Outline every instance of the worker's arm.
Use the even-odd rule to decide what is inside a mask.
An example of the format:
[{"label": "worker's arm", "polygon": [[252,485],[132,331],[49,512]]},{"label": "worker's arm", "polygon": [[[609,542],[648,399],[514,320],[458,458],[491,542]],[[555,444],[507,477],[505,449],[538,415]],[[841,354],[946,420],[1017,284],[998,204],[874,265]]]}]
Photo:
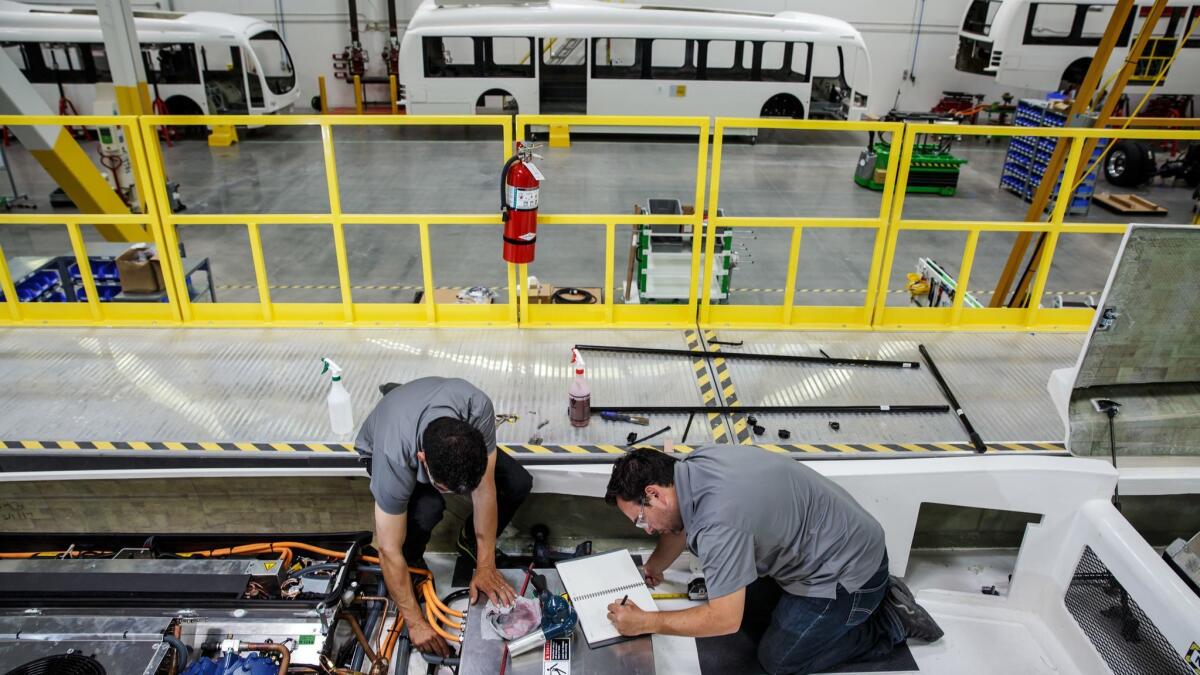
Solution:
[{"label": "worker's arm", "polygon": [[496,452],[492,452],[488,457],[487,467],[480,483],[471,494],[476,540],[476,569],[469,587],[470,600],[473,605],[480,591],[497,605],[510,606],[517,595],[512,587],[497,570],[495,558],[496,533],[498,520],[495,481]]},{"label": "worker's arm", "polygon": [[631,636],[655,633],[691,637],[710,637],[731,634],[739,630],[744,612],[745,598],[745,587],[727,595],[712,599],[702,605],[678,611],[648,612],[641,610],[631,600],[624,605],[617,602],[608,606],[608,618],[623,636]]},{"label": "worker's arm", "polygon": [[406,535],[407,513],[396,515],[389,514],[375,505],[375,524],[377,547],[380,554],[380,564],[389,594],[396,603],[407,627],[412,644],[420,651],[445,656],[451,655],[449,646],[433,629],[422,614],[413,590],[409,569],[402,550]]},{"label": "worker's arm", "polygon": [[652,588],[662,582],[664,572],[679,556],[685,547],[686,537],[684,532],[664,533],[659,535],[658,542],[654,551],[643,566],[643,573],[647,583]]}]

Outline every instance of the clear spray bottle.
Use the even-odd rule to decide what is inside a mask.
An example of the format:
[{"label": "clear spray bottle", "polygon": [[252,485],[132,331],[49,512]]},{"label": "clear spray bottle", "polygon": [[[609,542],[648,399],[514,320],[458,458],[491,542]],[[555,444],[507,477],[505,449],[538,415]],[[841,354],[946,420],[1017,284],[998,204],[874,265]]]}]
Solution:
[{"label": "clear spray bottle", "polygon": [[342,382],[342,369],[334,362],[327,358],[322,358],[323,368],[322,373],[331,372],[331,385],[327,398],[332,432],[338,436],[343,436],[353,432],[353,416],[351,399]]}]

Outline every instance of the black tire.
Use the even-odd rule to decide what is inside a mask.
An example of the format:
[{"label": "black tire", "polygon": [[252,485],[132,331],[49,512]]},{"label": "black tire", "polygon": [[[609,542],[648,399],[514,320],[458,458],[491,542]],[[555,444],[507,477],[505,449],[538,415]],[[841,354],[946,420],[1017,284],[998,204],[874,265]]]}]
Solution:
[{"label": "black tire", "polygon": [[1090,67],[1092,60],[1091,58],[1080,58],[1070,64],[1064,71],[1060,79],[1058,92],[1076,91],[1082,83]]},{"label": "black tire", "polygon": [[1135,187],[1146,183],[1153,175],[1156,168],[1154,164],[1153,154],[1145,144],[1139,142],[1127,140],[1121,140],[1116,142],[1104,160],[1104,172],[1106,180],[1113,185],[1121,187]]},{"label": "black tire", "polygon": [[781,93],[771,97],[763,104],[760,114],[761,117],[779,117],[797,119],[804,119],[804,107],[795,95]]},{"label": "black tire", "polygon": [[321,111],[321,100],[319,95],[314,95],[310,101],[310,105],[313,110],[319,112]]},{"label": "black tire", "polygon": [[[188,96],[176,95],[167,98],[165,102],[168,114],[173,115],[182,115],[197,116],[205,114],[200,105]],[[207,138],[208,132],[207,128],[203,126],[180,126],[175,129],[185,138],[194,140]]]}]

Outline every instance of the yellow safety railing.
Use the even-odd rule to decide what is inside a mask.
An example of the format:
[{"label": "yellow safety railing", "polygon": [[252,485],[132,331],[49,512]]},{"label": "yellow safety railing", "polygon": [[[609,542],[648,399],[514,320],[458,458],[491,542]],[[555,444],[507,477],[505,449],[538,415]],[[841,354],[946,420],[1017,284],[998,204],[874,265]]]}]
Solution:
[{"label": "yellow safety railing", "polygon": [[[20,302],[7,253],[0,246],[0,288],[3,292],[5,309],[0,315],[0,325],[157,325],[178,323],[178,299],[173,288],[168,288],[166,302],[102,302],[89,259],[89,245],[84,236],[84,227],[136,226],[145,230],[144,243],[157,244],[164,241],[157,201],[146,197],[152,193],[150,176],[154,169],[146,163],[145,140],[135,117],[113,116],[0,116],[0,125],[12,128],[35,126],[52,128],[47,137],[59,137],[65,126],[92,128],[99,126],[122,128],[128,144],[139,211],[122,214],[72,213],[52,214],[6,212],[0,215],[0,228],[11,226],[65,227],[70,244],[70,251],[61,254],[74,256],[87,302]],[[165,258],[161,263],[164,280],[176,276],[178,270]],[[73,281],[59,270],[60,282],[64,287],[72,285],[67,297],[74,296]],[[58,256],[44,254],[36,257],[47,262]]]},{"label": "yellow safety railing", "polygon": [[[311,126],[320,128],[329,211],[325,213],[259,214],[175,214],[165,207],[167,198],[161,150],[156,142],[146,146],[155,181],[154,186],[169,256],[178,254],[179,226],[243,225],[247,228],[259,298],[257,303],[191,303],[180,275],[174,277],[182,322],[215,325],[245,325],[268,324],[307,326],[324,325],[407,326],[441,324],[470,325],[514,325],[517,321],[516,293],[510,290],[507,304],[459,304],[435,302],[435,274],[432,267],[431,228],[453,225],[492,227],[496,233],[496,265],[505,264],[499,259],[501,221],[498,210],[493,214],[415,213],[347,213],[342,207],[334,143],[334,130],[339,127],[366,126],[467,126],[500,128],[503,145],[496,154],[497,167],[511,155],[512,139],[510,116],[407,116],[403,115],[343,116],[242,116],[224,115],[219,117],[189,116],[148,116],[140,118],[144,136],[152,139],[156,125],[204,125],[213,123],[261,126]],[[344,226],[350,225],[416,226],[418,230],[424,294],[422,303],[360,303],[353,300]],[[264,225],[331,225],[341,302],[333,303],[289,303],[273,302],[259,226]],[[515,265],[507,265],[508,289],[515,289]]]},{"label": "yellow safety railing", "polygon": [[[1081,164],[1085,138],[1200,141],[1200,129],[1167,130],[1003,127],[763,119],[630,116],[519,115],[511,116],[296,116],[0,117],[0,124],[10,126],[123,126],[132,158],[139,212],[126,214],[52,214],[8,212],[0,214],[0,225],[65,227],[87,302],[19,302],[6,253],[0,249],[0,289],[5,297],[2,325],[428,326],[433,325],[672,327],[687,326],[799,329],[1023,330],[1059,331],[1087,329],[1094,309],[1039,307],[1062,234],[1122,234],[1126,224],[1065,222],[1068,190],[1043,222],[918,219],[903,216],[914,145],[919,135],[993,136],[1032,136],[1064,139],[1071,144],[1064,174],[1073,176]],[[595,305],[532,304],[526,287],[530,266],[505,265],[500,258],[502,224],[499,213],[355,213],[343,209],[334,144],[337,126],[498,126],[503,145],[495,156],[497,171],[527,127],[667,128],[696,135],[693,213],[681,215],[539,213],[542,234],[562,228],[604,227],[603,295]],[[329,209],[324,213],[219,214],[173,213],[169,206],[163,155],[157,135],[157,126],[215,125],[304,126],[319,128]],[[861,192],[881,197],[879,213],[866,217],[717,215],[722,201],[722,157],[728,132],[749,129],[891,133],[892,145],[882,193]],[[965,292],[957,292],[950,307],[888,306],[889,284],[897,263],[897,242],[904,232],[963,232],[966,239],[958,269],[957,287],[965,291],[971,283],[980,236],[983,232],[1045,233],[1030,290],[1031,306],[1024,308],[988,308],[964,306]],[[689,293],[685,304],[640,304],[618,302],[615,282],[618,226],[677,225],[696,234],[691,241]],[[415,226],[421,257],[423,303],[361,303],[353,298],[345,225]],[[778,228],[791,233],[783,299],[777,306],[714,302],[711,291],[718,238],[726,228]],[[831,307],[796,304],[795,286],[804,231],[813,228],[857,229],[874,235],[863,304]],[[264,225],[323,225],[332,228],[340,302],[275,302],[259,228]],[[505,266],[509,289],[507,302],[491,305],[436,303],[431,231],[453,224],[494,230],[496,250],[481,259]],[[245,226],[258,294],[258,302],[194,302],[180,251],[180,227]],[[145,228],[147,242],[157,244],[166,285],[166,302],[102,302],[97,292],[84,227],[136,226]],[[708,171],[710,125],[713,139],[711,180]],[[555,189],[551,175],[542,190]]]},{"label": "yellow safety railing", "polygon": [[[893,193],[894,203],[875,301],[872,326],[881,329],[1086,331],[1095,313],[1091,308],[1054,308],[1040,307],[1058,243],[1063,234],[1123,234],[1127,228],[1126,224],[1063,222],[1074,190],[1062,187],[1047,221],[1038,222],[1012,221],[907,219],[903,215],[906,192],[898,187]],[[967,234],[956,282],[958,290],[950,307],[891,307],[887,305],[887,284],[896,261],[897,241],[901,233],[913,231],[963,232]],[[969,288],[981,232],[1046,233],[1029,295],[1032,299],[1027,308],[964,307],[965,290]],[[1071,143],[1063,176],[1074,176],[1081,163],[1085,139],[1191,140],[1200,142],[1200,132],[1175,130],[1156,131],[1139,129],[1113,130],[1082,128],[1006,127],[962,125],[948,129],[942,124],[908,124],[903,139],[896,185],[907,186],[915,141],[919,135],[1030,136],[1064,139]]]},{"label": "yellow safety railing", "polygon": [[[603,226],[605,230],[603,297],[595,305],[529,304],[528,292],[522,291],[520,301],[521,325],[537,326],[619,325],[625,327],[674,327],[694,325],[699,301],[697,281],[702,253],[702,235],[692,237],[689,295],[686,304],[619,304],[615,302],[614,281],[617,225],[678,225],[690,228],[695,235],[703,233],[705,193],[710,120],[702,117],[537,115],[517,115],[516,120],[518,140],[523,140],[526,127],[546,127],[564,125],[569,127],[598,126],[613,131],[630,128],[653,129],[694,130],[697,137],[693,213],[685,215],[636,215],[631,212],[594,214],[556,214],[539,211],[538,224],[540,234],[547,228],[589,226]],[[528,265],[521,265],[518,273],[523,290],[528,276]],[[554,188],[551,176],[542,190]]]},{"label": "yellow safety railing", "polygon": [[[719,215],[723,152],[727,129],[777,129],[806,131],[871,132],[892,134],[893,143],[902,137],[904,125],[900,123],[870,122],[847,122],[746,118],[717,118],[715,125],[709,209],[703,277],[712,278],[718,232],[721,228],[751,227],[780,228],[791,231],[788,263],[782,303],[778,305],[715,304],[711,297],[711,284],[705,284],[700,311],[700,323],[707,327],[811,328],[865,329],[871,327],[872,312],[880,285],[879,268],[892,207],[892,195],[896,189],[895,152],[889,156],[879,213],[873,218],[786,216],[752,217],[733,215]],[[806,228],[850,228],[874,231],[874,239],[865,300],[860,306],[795,306],[795,287],[803,233]]]}]

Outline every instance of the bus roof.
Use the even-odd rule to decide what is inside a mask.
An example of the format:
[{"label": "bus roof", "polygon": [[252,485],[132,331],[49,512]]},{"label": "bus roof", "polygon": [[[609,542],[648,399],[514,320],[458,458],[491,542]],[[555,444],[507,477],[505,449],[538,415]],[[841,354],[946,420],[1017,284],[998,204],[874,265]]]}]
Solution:
[{"label": "bus roof", "polygon": [[858,30],[845,21],[820,15],[790,11],[773,14],[601,2],[597,0],[549,0],[539,3],[439,6],[438,0],[424,0],[408,24],[407,32],[420,34],[501,35],[549,35],[565,37],[672,37],[678,32],[679,37],[725,39],[800,40],[820,42],[850,42],[862,44],[862,37]]},{"label": "bus roof", "polygon": [[[94,7],[60,7],[36,6],[5,0],[0,0],[0,42],[32,42],[95,43],[102,42],[99,18]],[[136,11],[134,22],[141,43],[197,42],[204,41],[231,42],[241,38],[248,38],[265,30],[274,30],[271,25],[258,19],[230,14],[211,12],[195,12],[181,13],[149,11]]]}]

